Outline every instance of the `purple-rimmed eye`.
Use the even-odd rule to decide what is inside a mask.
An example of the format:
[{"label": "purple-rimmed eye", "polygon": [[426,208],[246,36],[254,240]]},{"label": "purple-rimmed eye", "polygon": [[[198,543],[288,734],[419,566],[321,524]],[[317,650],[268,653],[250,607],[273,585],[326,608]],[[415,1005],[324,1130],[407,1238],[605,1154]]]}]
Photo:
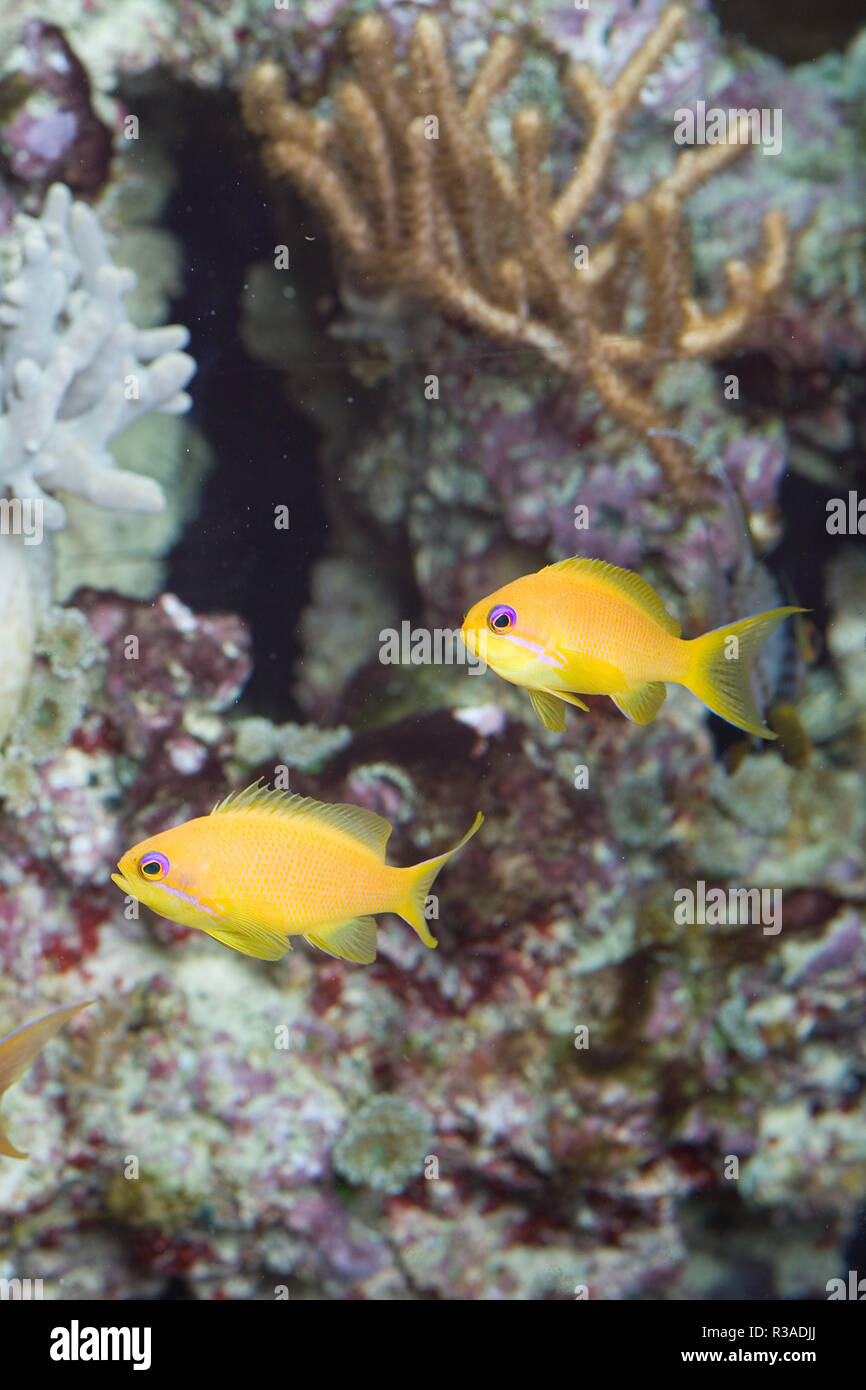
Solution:
[{"label": "purple-rimmed eye", "polygon": [[493,607],[488,615],[488,626],[495,632],[501,633],[507,631],[516,625],[517,615],[513,608],[504,604],[500,604]]},{"label": "purple-rimmed eye", "polygon": [[139,872],[149,879],[154,880],[161,878],[168,872],[170,866],[168,858],[160,852],[150,852],[144,856],[139,863]]}]

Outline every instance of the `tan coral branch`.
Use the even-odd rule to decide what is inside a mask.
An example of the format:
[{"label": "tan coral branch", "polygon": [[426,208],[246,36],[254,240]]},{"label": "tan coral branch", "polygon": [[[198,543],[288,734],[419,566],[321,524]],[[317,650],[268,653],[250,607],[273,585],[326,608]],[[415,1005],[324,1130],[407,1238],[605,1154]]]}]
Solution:
[{"label": "tan coral branch", "polygon": [[[692,288],[691,249],[682,206],[688,197],[745,151],[747,129],[726,143],[681,152],[671,172],[625,206],[607,238],[591,249],[588,265],[575,259],[576,228],[608,177],[620,133],[638,105],[642,86],[685,27],[686,9],[673,3],[609,88],[586,67],[572,66],[564,76],[564,93],[575,98],[587,122],[586,143],[571,178],[556,191],[547,172],[549,136],[539,111],[520,108],[511,121],[515,158],[508,160],[494,147],[485,125],[490,106],[518,70],[521,49],[512,36],[497,36],[480,63],[468,96],[459,95],[439,21],[427,14],[418,18],[407,56],[399,56],[392,27],[379,15],[366,15],[351,26],[348,37],[356,75],[337,90],[335,122],[312,115],[287,98],[285,80],[272,63],[259,64],[245,83],[242,112],[248,127],[263,138],[268,170],[284,175],[315,205],[350,263],[344,269],[365,288],[408,293],[510,346],[529,346],[570,379],[588,382],[614,416],[646,440],[673,490],[687,502],[697,493],[686,450],[679,441],[649,431],[665,430],[666,422],[652,401],[653,374],[666,362],[694,357],[713,358],[742,342],[783,286],[790,259],[789,234],[780,212],[764,219],[764,254],[754,263],[732,260],[725,266],[727,301],[712,310],[696,300]],[[622,291],[624,283],[641,310],[637,321]]]}]

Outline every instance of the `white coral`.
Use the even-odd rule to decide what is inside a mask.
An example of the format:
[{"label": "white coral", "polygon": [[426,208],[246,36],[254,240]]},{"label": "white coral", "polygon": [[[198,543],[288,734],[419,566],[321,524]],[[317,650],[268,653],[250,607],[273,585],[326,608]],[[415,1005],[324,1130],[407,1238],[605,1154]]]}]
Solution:
[{"label": "white coral", "polygon": [[32,552],[18,536],[0,537],[0,605],[2,609],[2,625],[0,629],[0,745],[2,745],[16,718],[30,676],[36,635],[38,590]]},{"label": "white coral", "polygon": [[191,403],[184,388],[195,371],[195,361],[181,350],[188,343],[187,329],[174,325],[140,331],[129,321],[122,298],[137,283],[133,271],[113,265],[96,214],[83,203],[74,203],[66,186],[54,185],[48,192],[41,218],[20,215],[16,223],[20,249],[18,266],[0,293],[0,492],[42,502],[45,527],[56,530],[67,524],[64,506],[50,494],[56,490],[77,495],[105,509],[158,513],[166,506],[164,493],[156,480],[118,468],[107,443],[147,412],[184,413]]}]

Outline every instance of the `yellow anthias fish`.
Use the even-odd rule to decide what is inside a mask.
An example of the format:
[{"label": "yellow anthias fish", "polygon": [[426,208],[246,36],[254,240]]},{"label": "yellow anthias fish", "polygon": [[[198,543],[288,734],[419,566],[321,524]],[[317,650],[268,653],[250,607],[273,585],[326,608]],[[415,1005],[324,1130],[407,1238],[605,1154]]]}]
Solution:
[{"label": "yellow anthias fish", "polygon": [[536,712],[547,727],[561,733],[566,725],[563,701],[587,709],[576,693],[609,695],[624,714],[639,724],[649,723],[657,714],[666,696],[665,682],[683,685],[723,719],[753,734],[770,739],[777,737],[765,724],[751,691],[751,669],[762,644],[788,615],[807,610],[792,606],[775,608],[689,640],[680,639],[680,627],[651,586],[637,574],[601,561],[574,557],[513,581],[473,606],[462,625],[462,636],[468,648],[486,661],[502,678],[528,689]]},{"label": "yellow anthias fish", "polygon": [[354,805],[321,803],[313,799],[267,789],[259,782],[217,804],[209,816],[195,818],[136,845],[123,856],[112,879],[121,889],[171,921],[202,930],[234,950],[266,960],[280,959],[291,947],[287,937],[298,934],[330,955],[360,963],[371,963],[376,957],[376,923],[371,913],[394,912],[410,924],[427,947],[436,947],[423,915],[429,890],[440,869],[474,835],[484,820],[480,812],[459,845],[439,856],[404,869],[386,864],[385,851],[392,827],[383,817]]},{"label": "yellow anthias fish", "polygon": [[[0,1041],[0,1097],[24,1075],[50,1040],[79,1010],[90,1007],[92,1001],[53,1011],[47,1015],[20,1028]],[[28,1155],[18,1150],[8,1137],[3,1124],[0,1119],[0,1154],[19,1159],[26,1159]]]}]

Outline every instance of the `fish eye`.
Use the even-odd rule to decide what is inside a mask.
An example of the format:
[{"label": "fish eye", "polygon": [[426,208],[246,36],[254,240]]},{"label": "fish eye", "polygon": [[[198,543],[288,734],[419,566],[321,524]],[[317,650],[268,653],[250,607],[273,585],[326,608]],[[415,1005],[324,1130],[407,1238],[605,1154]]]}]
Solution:
[{"label": "fish eye", "polygon": [[517,615],[514,609],[508,605],[500,604],[491,609],[487,619],[489,628],[496,632],[504,632],[516,625]]},{"label": "fish eye", "polygon": [[138,867],[141,874],[148,878],[153,880],[163,877],[168,871],[170,866],[168,858],[160,852],[152,852],[145,855],[140,861]]}]

